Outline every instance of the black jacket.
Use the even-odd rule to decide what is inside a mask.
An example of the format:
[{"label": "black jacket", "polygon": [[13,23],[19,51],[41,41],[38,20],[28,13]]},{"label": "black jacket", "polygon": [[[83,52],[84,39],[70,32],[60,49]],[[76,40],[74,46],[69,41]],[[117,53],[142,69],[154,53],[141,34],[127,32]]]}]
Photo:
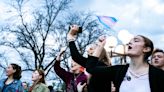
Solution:
[{"label": "black jacket", "polygon": [[[107,75],[111,77],[108,77],[112,80],[110,81],[113,81],[116,88],[116,92],[119,92],[119,89],[124,77],[125,77],[127,70],[129,66],[130,65],[119,65],[108,67],[104,67],[96,65],[97,61],[98,63],[98,58],[96,57],[90,56],[88,59],[86,66],[87,68],[87,72],[91,73],[92,74],[100,74],[98,75],[109,74]],[[150,64],[149,71],[149,78],[150,88],[151,92],[164,92],[164,71],[160,69],[158,69],[154,67],[151,65]],[[131,90],[133,89],[128,89]]]},{"label": "black jacket", "polygon": [[[105,74],[101,75],[97,74],[92,74],[92,76],[89,82],[88,88],[88,92],[110,92],[111,90],[111,84],[109,78],[110,77]],[[74,41],[70,41],[72,42],[69,42],[69,46],[71,54],[73,60],[79,64],[84,67],[86,67],[86,64],[88,60],[88,58],[83,57],[78,51]],[[97,62],[96,65],[101,66],[108,66],[102,62],[100,63],[101,62]]]}]

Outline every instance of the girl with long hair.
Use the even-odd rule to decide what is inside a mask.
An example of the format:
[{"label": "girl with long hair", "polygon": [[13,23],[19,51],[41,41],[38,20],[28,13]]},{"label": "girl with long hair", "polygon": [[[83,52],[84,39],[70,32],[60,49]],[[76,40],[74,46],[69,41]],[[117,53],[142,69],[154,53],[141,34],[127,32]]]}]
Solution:
[{"label": "girl with long hair", "polygon": [[23,92],[24,90],[22,84],[21,80],[20,82],[21,74],[22,71],[20,66],[16,64],[12,63],[6,68],[6,74],[7,78],[0,80],[0,92]]},{"label": "girl with long hair", "polygon": [[49,92],[48,86],[45,84],[45,75],[43,70],[38,69],[34,71],[32,75],[32,78],[33,84],[30,89],[30,92]]}]

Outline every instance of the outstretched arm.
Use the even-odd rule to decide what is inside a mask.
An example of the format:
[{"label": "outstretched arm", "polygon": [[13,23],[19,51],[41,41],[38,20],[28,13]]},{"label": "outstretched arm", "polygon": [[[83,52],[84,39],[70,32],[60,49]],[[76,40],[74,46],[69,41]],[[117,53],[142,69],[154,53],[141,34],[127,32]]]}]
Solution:
[{"label": "outstretched arm", "polygon": [[60,62],[61,60],[60,59],[63,54],[65,51],[64,49],[61,49],[60,53],[58,55],[54,64],[54,70],[59,77],[64,81],[66,82],[68,80],[69,76],[72,76],[72,74],[64,69],[60,66]]},{"label": "outstretched arm", "polygon": [[86,67],[87,58],[83,57],[78,51],[74,41],[70,41],[72,42],[69,42],[69,46],[71,54],[73,60],[79,64],[84,67]]},{"label": "outstretched arm", "polygon": [[103,50],[105,43],[105,38],[101,37],[101,39],[99,39],[98,45],[95,50],[93,54],[91,55],[93,56],[89,56],[88,59],[86,66],[87,70],[86,68],[87,72],[88,72],[92,74],[102,74],[102,75],[106,74],[110,74],[111,70],[109,66],[101,66],[98,64],[96,64],[102,61],[99,61],[99,56],[100,58],[101,53]]},{"label": "outstretched arm", "polygon": [[71,27],[69,33],[67,35],[67,39],[69,43],[69,46],[71,54],[73,60],[79,64],[84,67],[86,67],[86,61],[88,60],[79,53],[75,44],[76,37],[78,32],[79,27],[76,25],[71,25],[73,26],[69,26]]}]

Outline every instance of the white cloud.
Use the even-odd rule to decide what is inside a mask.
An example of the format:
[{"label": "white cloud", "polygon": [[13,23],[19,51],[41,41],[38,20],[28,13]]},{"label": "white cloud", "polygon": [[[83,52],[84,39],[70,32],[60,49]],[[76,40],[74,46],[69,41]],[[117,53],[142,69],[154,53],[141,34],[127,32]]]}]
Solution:
[{"label": "white cloud", "polygon": [[[152,11],[153,11],[158,14],[163,14],[164,16],[164,3],[162,3],[158,0],[143,0],[143,3],[145,7]],[[148,4],[148,2],[149,2],[149,3]]]},{"label": "white cloud", "polygon": [[[160,47],[160,48],[164,47],[164,46],[160,44],[163,40],[162,36],[160,36],[160,34],[164,34],[164,26],[163,22],[164,12],[164,2],[163,2],[159,0],[128,0],[124,1],[116,0],[92,0],[89,2],[85,2],[88,4],[83,7],[85,9],[83,10],[88,9],[96,12],[97,15],[104,15],[116,17],[118,19],[118,23],[115,25],[114,29],[117,31],[122,29],[126,29],[133,34],[139,34],[144,35],[149,37],[153,40],[156,47]],[[160,42],[159,44],[157,41],[157,40]],[[159,38],[160,37],[162,38]]]}]

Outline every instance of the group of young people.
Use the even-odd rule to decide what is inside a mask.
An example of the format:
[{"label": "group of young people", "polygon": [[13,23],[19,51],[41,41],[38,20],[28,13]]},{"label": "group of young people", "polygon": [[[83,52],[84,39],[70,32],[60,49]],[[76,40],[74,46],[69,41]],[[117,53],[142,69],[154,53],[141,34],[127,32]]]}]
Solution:
[{"label": "group of young people", "polygon": [[[106,43],[106,38],[104,37],[100,37],[97,42],[95,47],[91,49],[93,50],[89,53],[88,57],[83,57],[79,52],[76,46],[75,41],[77,39],[76,36],[78,33],[78,28],[80,28],[76,25],[72,25],[70,30],[68,34],[67,35],[67,39],[69,43],[69,46],[72,59],[77,63],[86,69],[86,71],[89,75],[90,76],[86,78],[90,81],[88,82],[87,80],[87,92],[131,92],[133,89],[133,92],[164,92],[164,86],[163,88],[164,78],[164,73],[163,69],[164,65],[164,54],[163,50],[156,49],[154,52],[154,46],[152,41],[148,38],[142,35],[137,35],[133,38],[130,41],[128,45],[127,43],[128,49],[126,53],[126,54],[130,59],[130,63],[129,63],[125,65],[117,65],[111,66],[111,64],[108,64],[104,62],[108,62],[109,59],[107,53],[103,54],[104,50],[104,46]],[[76,85],[77,90],[78,89],[84,87],[79,87],[79,85]],[[80,90],[79,92],[84,92],[84,90]],[[77,91],[72,91],[75,92],[77,92]],[[67,92],[73,92],[69,91]],[[150,58],[151,55],[151,60]]]},{"label": "group of young people", "polygon": [[[130,63],[123,65],[116,65],[112,66],[109,62],[111,58],[110,57],[104,48],[104,46],[106,43],[106,37],[102,36],[98,38],[97,42],[89,46],[88,53],[88,57],[85,57],[81,54],[79,52],[76,46],[76,36],[78,33],[78,25],[72,25],[68,34],[67,35],[67,40],[69,44],[70,53],[72,58],[71,67],[70,71],[65,70],[60,66],[61,58],[65,50],[61,50],[56,59],[54,66],[54,70],[59,77],[65,82],[66,86],[66,92],[132,92],[130,91],[137,92],[164,92],[164,86],[163,88],[164,78],[164,51],[160,49],[155,49],[154,51],[154,46],[152,41],[148,38],[139,34],[130,40],[129,44],[127,44],[128,48],[126,54],[130,59]],[[7,78],[0,80],[0,92],[25,92],[20,80],[21,76],[21,67],[16,64],[11,64],[7,67],[6,72]],[[32,79],[33,83],[28,92],[50,92],[50,91],[45,83],[45,76],[43,70],[38,69],[34,71],[32,75]]]},{"label": "group of young people", "polygon": [[11,63],[6,69],[6,74],[7,78],[0,80],[0,92],[50,92],[46,84],[45,83],[45,78],[44,71],[39,69],[35,70],[32,75],[32,79],[33,83],[31,87],[28,90],[27,85],[28,84],[24,82],[20,82],[22,81],[20,80],[22,71],[20,66],[17,64]]}]

